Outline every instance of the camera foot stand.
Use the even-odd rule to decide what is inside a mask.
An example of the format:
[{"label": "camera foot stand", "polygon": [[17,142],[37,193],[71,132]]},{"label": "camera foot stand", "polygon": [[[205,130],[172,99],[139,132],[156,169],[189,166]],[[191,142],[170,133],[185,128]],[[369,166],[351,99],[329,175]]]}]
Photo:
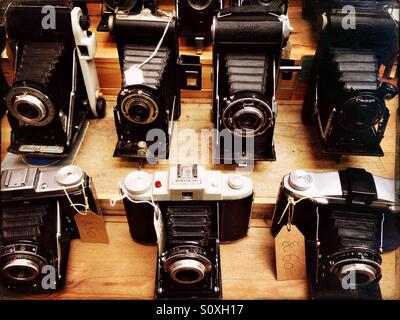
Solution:
[{"label": "camera foot stand", "polygon": [[[89,125],[89,121],[85,119],[77,136],[74,143],[72,148],[69,153],[68,156],[62,159],[58,162],[52,166],[61,166],[59,167],[70,165],[74,163],[81,146]],[[22,159],[22,155],[8,152],[1,163],[2,170],[8,170],[21,168],[25,168],[28,166],[39,167],[39,165],[29,165]]]},{"label": "camera foot stand", "polygon": [[204,37],[195,37],[196,54],[201,55],[204,50],[204,44],[205,40]]}]

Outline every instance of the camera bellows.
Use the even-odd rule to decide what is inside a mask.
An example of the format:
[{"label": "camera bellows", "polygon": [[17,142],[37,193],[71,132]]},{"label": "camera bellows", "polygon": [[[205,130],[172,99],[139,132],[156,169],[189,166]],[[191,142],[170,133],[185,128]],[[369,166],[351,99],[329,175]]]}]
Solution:
[{"label": "camera bellows", "polygon": [[43,218],[46,214],[45,209],[40,207],[36,208],[20,208],[3,208],[0,216],[1,224],[1,238],[2,242],[8,242],[16,240],[34,240],[38,238],[41,234],[40,229],[43,223]]},{"label": "camera bellows", "polygon": [[376,56],[370,52],[351,52],[344,50],[340,50],[334,50],[332,61],[335,67],[333,71],[336,75],[337,81],[342,85],[344,90],[348,91],[355,90],[377,90],[379,86],[379,71]]},{"label": "camera bellows", "polygon": [[211,219],[212,211],[210,207],[206,206],[169,206],[167,209],[167,215],[168,225],[167,230],[169,242],[172,245],[178,245],[191,243],[203,246],[208,246],[211,230]]},{"label": "camera bellows", "polygon": [[239,91],[249,91],[258,92],[263,94],[266,90],[266,84],[268,65],[268,57],[263,54],[238,54],[230,53],[225,56],[226,72],[229,84],[229,89],[230,95],[232,95]]},{"label": "camera bellows", "polygon": [[68,52],[65,43],[61,42],[26,42],[23,46],[14,81],[14,86],[25,86],[25,84],[38,86],[38,89],[51,96],[53,104],[66,108],[69,102],[69,95],[71,88],[71,71],[70,66],[72,62],[72,54]]},{"label": "camera bellows", "polygon": [[[168,61],[170,54],[170,49],[163,47],[161,47],[156,54],[152,59],[139,68],[143,71],[144,82],[141,84],[156,90],[160,87],[163,79],[163,75],[165,71]],[[131,68],[135,66],[139,66],[149,58],[152,54],[154,52],[155,46],[146,46],[130,45],[126,45],[124,49],[124,53],[123,68],[124,73]],[[124,86],[128,86],[130,85],[124,75]]]},{"label": "camera bellows", "polygon": [[332,212],[332,224],[335,226],[338,248],[357,247],[367,248],[373,250],[378,250],[379,246],[378,239],[380,238],[378,234],[379,230],[378,226],[380,222],[376,214],[370,214],[364,213],[340,211],[336,210]]}]

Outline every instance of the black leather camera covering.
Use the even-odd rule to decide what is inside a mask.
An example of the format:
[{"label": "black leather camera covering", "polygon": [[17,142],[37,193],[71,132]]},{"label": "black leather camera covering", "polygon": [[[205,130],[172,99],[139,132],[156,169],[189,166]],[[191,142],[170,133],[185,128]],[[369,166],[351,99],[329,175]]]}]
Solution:
[{"label": "black leather camera covering", "polygon": [[[252,45],[253,44],[262,47],[270,46],[275,44],[281,46],[282,40],[282,24],[277,22],[277,17],[271,14],[270,10],[267,8],[251,5],[246,6],[225,8],[220,11],[214,23],[214,41],[216,46],[225,44],[228,45],[230,44],[239,47],[243,44],[248,45]],[[280,8],[278,8],[272,13],[278,15],[282,13]]]},{"label": "black leather camera covering", "polygon": [[[40,0],[13,0],[10,6],[6,12],[7,30],[9,37],[16,41],[28,39],[34,36],[37,38],[45,39],[57,37],[58,40],[63,40],[68,39],[73,40],[73,36],[71,22],[71,11],[75,4],[69,0],[48,0],[44,1]],[[49,5],[55,7],[55,15],[56,29],[44,29],[42,26],[42,21],[46,13],[42,13],[43,5]],[[26,12],[29,7],[29,19],[27,19]]]}]

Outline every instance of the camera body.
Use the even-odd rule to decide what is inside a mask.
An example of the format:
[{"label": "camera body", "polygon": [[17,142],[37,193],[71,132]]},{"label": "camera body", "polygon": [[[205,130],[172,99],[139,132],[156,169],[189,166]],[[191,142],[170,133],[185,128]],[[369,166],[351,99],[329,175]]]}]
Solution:
[{"label": "camera body", "polygon": [[184,36],[195,40],[198,51],[201,51],[205,41],[210,40],[211,36],[211,27],[213,18],[219,10],[223,8],[224,5],[223,0],[207,0],[203,1],[195,0],[176,0],[176,7],[178,27],[178,32],[180,36]]},{"label": "camera body", "polygon": [[400,244],[400,220],[395,201],[395,181],[382,177],[374,176],[362,169],[350,168],[338,171],[318,173],[301,170],[296,170],[285,176],[282,181],[272,223],[272,232],[275,237],[288,222],[288,215],[284,212],[289,204],[295,202],[292,223],[298,227],[305,237],[306,247],[307,268],[312,297],[316,299],[380,299],[381,295],[379,285],[379,281],[382,277],[380,252],[395,250]]},{"label": "camera body", "polygon": [[[15,54],[15,76],[11,87],[8,91],[5,99],[8,110],[8,117],[12,130],[10,152],[38,158],[59,158],[66,157],[72,148],[85,120],[89,114],[95,117],[104,116],[105,108],[105,100],[100,97],[99,87],[94,59],[96,48],[95,36],[88,31],[89,25],[88,16],[84,15],[79,7],[74,7],[73,2],[66,0],[49,0],[39,3],[33,0],[13,0],[5,11],[6,29],[9,41]],[[51,7],[48,16],[42,13],[45,4]]]},{"label": "camera body", "polygon": [[[140,14],[134,15],[119,13],[115,15],[112,29],[117,45],[122,76],[123,76],[122,87],[117,99],[117,104],[114,110],[115,123],[117,128],[118,142],[114,154],[116,156],[143,159],[150,157],[168,158],[169,152],[170,135],[172,135],[173,121],[179,118],[181,110],[180,101],[180,93],[177,72],[177,63],[179,52],[175,26],[175,19],[169,16],[153,14],[146,8]],[[160,130],[164,137],[157,142],[157,154],[150,153],[149,146],[154,142],[148,139],[148,132],[152,130]],[[157,53],[145,64],[139,68],[141,64],[151,57],[165,30],[165,36]],[[138,78],[130,75],[136,71],[140,74]]]},{"label": "camera body", "polygon": [[120,11],[126,14],[138,14],[144,9],[149,9],[153,14],[156,10],[157,6],[156,0],[102,0],[102,2],[106,8],[104,12],[102,9],[101,16],[101,20],[97,28],[97,31],[102,32],[106,32],[110,31],[110,27],[112,28],[113,19],[115,14]]},{"label": "camera body", "polygon": [[[281,10],[271,11],[267,7],[250,5],[227,8],[220,11],[213,24],[213,120],[217,133],[214,144],[214,158],[223,163],[239,163],[256,160],[276,160],[273,137],[277,108],[275,96],[282,49],[286,44],[291,30],[288,18]],[[244,146],[237,151],[237,144]]]},{"label": "camera body", "polygon": [[156,298],[219,298],[222,294],[220,264],[219,243],[236,241],[246,236],[248,230],[252,207],[254,190],[253,184],[249,178],[234,174],[223,174],[219,171],[212,171],[196,165],[190,166],[179,165],[172,167],[167,171],[155,172],[151,174],[140,171],[129,174],[124,181],[124,189],[127,194],[124,203],[130,230],[133,239],[142,243],[153,244],[158,242],[159,248],[157,263],[156,288]]},{"label": "camera body", "polygon": [[62,289],[65,285],[68,257],[71,239],[80,237],[74,221],[74,216],[77,212],[72,207],[66,195],[66,192],[73,203],[86,203],[85,196],[91,210],[96,213],[100,213],[92,181],[79,167],[74,166],[39,168],[27,167],[2,170],[1,177],[0,249],[0,262],[1,282],[8,289],[35,293],[51,289],[56,290]]},{"label": "camera body", "polygon": [[342,24],[347,15],[339,10],[332,10],[327,16],[326,26],[321,34],[303,106],[303,120],[308,123],[312,123],[312,118],[317,127],[323,151],[327,153],[342,155],[343,154],[377,156],[383,156],[383,152],[380,146],[389,117],[389,111],[386,107],[385,100],[391,99],[396,96],[398,91],[396,87],[389,83],[382,82],[379,71],[383,66],[390,69],[398,53],[398,41],[399,37],[396,23],[388,12],[374,12],[370,10],[356,9],[355,28],[344,29]]}]

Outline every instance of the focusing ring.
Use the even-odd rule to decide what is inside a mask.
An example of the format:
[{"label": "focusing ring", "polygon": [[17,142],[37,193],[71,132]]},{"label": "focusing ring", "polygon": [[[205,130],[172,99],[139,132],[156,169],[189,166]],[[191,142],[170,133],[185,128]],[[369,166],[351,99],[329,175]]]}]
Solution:
[{"label": "focusing ring", "polygon": [[[144,89],[134,89],[130,90],[124,89],[120,94],[121,101],[120,105],[122,114],[124,115],[126,119],[134,123],[139,124],[148,124],[154,122],[158,117],[160,112],[158,100],[155,95],[148,91]],[[137,117],[134,117],[134,112],[137,112]],[[145,116],[143,119],[139,119],[141,115]],[[137,110],[132,109],[137,107]]]},{"label": "focusing ring", "polygon": [[[373,127],[382,119],[384,112],[385,108],[385,104],[383,100],[376,96],[372,94],[368,93],[361,93],[355,96],[354,96],[349,99],[343,104],[339,110],[339,124],[345,129],[349,131],[363,131],[369,129]],[[366,115],[367,110],[370,114],[368,119],[361,120],[362,114]],[[357,118],[354,118],[354,114],[359,119],[357,124]]]},{"label": "focusing ring", "polygon": [[[355,288],[361,287],[380,280],[381,276],[381,268],[382,258],[378,252],[364,248],[352,247],[354,248],[345,249],[337,252],[327,257],[325,266],[325,270],[329,270],[330,274],[334,275],[341,282],[351,271],[355,272],[355,275],[363,275],[363,283],[357,283],[357,279],[355,276],[356,283],[351,283],[351,286]],[[348,280],[352,281],[351,276]]]},{"label": "focusing ring", "polygon": [[[12,116],[23,123],[33,126],[44,126],[50,123],[54,120],[56,113],[55,107],[49,97],[40,91],[34,88],[26,86],[14,86],[9,91],[6,97],[6,101],[7,107]],[[28,108],[36,114],[29,116],[23,114],[22,108]]]},{"label": "focusing ring", "polygon": [[[228,102],[227,107],[223,110],[222,119],[224,126],[235,134],[239,134],[243,137],[249,137],[263,135],[269,128],[273,126],[274,120],[273,111],[264,98],[258,94],[250,92],[243,92],[233,97],[232,101]],[[256,125],[249,124],[249,128],[244,128],[243,126],[245,117],[247,117]],[[245,130],[251,130],[251,133]]]},{"label": "focusing ring", "polygon": [[175,282],[183,284],[192,284],[200,282],[204,277],[212,268],[212,263],[208,258],[205,250],[199,246],[191,245],[184,245],[175,247],[163,254],[161,259],[165,271],[170,274],[171,277]]},{"label": "focusing ring", "polygon": [[50,263],[41,255],[37,246],[29,244],[12,244],[4,247],[0,250],[0,270],[3,278],[13,283],[27,284],[36,282],[40,278],[42,267]]}]

